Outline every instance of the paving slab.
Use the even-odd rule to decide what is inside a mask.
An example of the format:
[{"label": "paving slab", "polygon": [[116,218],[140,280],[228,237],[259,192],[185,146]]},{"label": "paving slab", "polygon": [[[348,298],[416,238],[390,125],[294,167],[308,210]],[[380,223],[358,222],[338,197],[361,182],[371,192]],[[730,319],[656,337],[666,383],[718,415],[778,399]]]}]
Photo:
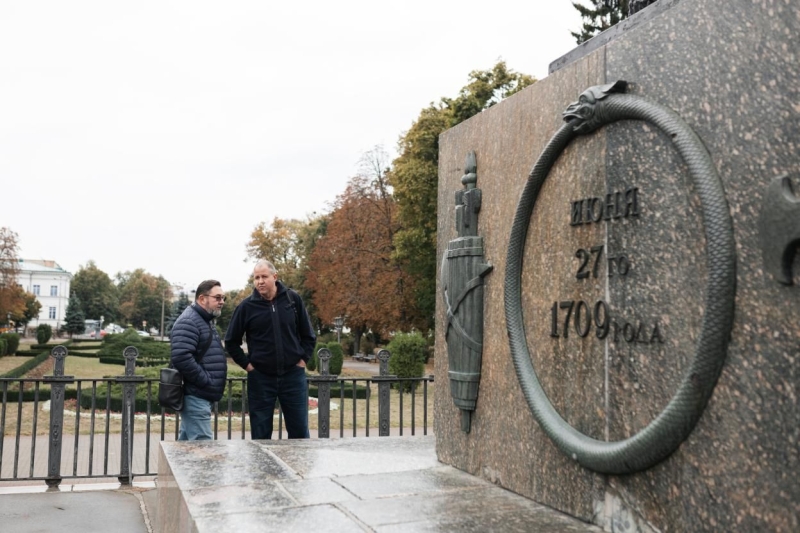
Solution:
[{"label": "paving slab", "polygon": [[0,494],[0,523],[3,531],[18,533],[50,533],[54,531],[97,533],[112,531],[116,533],[148,533],[149,531],[142,509],[141,497],[133,490],[114,490],[74,491],[66,492],[58,490],[36,493]]},{"label": "paving slab", "polygon": [[386,437],[330,440],[165,442],[161,444],[157,500],[162,512],[154,527],[157,532],[187,531],[196,532],[236,531],[240,533],[278,528],[283,532],[304,531],[409,531],[598,532],[602,530],[440,462],[436,458],[434,437]]}]

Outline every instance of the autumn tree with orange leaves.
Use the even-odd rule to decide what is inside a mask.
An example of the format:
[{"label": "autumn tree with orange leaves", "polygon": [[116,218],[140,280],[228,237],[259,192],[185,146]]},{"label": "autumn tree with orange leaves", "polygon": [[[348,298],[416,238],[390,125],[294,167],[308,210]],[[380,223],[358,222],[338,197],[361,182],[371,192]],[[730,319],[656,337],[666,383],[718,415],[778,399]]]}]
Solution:
[{"label": "autumn tree with orange leaves", "polygon": [[307,285],[314,294],[314,301],[323,322],[331,324],[335,316],[346,316],[346,325],[354,335],[354,350],[359,352],[361,336],[371,330],[383,335],[391,331],[409,329],[409,312],[413,303],[408,277],[393,259],[394,252],[393,239],[398,229],[395,213],[396,206],[387,184],[385,167],[381,165],[382,155],[376,149],[364,155],[367,171],[349,181],[345,191],[336,198],[325,235],[318,239],[310,257]]}]

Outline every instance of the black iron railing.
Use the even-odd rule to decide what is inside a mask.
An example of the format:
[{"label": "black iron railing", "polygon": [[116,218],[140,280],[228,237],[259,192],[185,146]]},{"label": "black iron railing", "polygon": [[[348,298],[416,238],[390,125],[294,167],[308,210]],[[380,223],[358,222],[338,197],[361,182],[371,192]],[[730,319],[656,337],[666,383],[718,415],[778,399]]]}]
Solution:
[{"label": "black iron railing", "polygon": [[[125,374],[114,378],[78,378],[64,375],[66,347],[58,346],[50,353],[55,360],[53,375],[40,378],[0,378],[0,482],[20,480],[43,480],[50,486],[58,486],[62,479],[116,477],[122,484],[130,484],[134,477],[157,475],[157,441],[178,439],[180,415],[165,411],[157,402],[158,379],[135,375],[137,349],[125,348]],[[324,349],[319,351],[320,375],[309,375],[310,397],[316,396],[316,410],[309,411],[313,437],[328,438],[338,430],[338,437],[429,434],[432,421],[428,408],[432,395],[433,376],[402,380],[388,374],[389,351],[379,353],[379,374],[371,377],[338,377],[329,373],[330,351]],[[213,406],[212,429],[214,439],[244,439],[248,437],[247,378],[229,376],[224,397]],[[283,417],[278,405],[276,438],[284,439]],[[39,420],[41,411],[49,411],[48,421]]]}]

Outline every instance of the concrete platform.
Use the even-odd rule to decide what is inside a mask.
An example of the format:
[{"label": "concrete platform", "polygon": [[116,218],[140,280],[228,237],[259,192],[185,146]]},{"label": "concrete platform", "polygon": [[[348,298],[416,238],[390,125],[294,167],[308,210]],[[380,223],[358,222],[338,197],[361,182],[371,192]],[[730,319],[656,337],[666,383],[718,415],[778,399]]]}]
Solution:
[{"label": "concrete platform", "polygon": [[158,501],[154,530],[161,533],[235,531],[239,533],[274,530],[288,531],[368,531],[387,532],[412,531],[597,532],[601,530],[441,463],[436,458],[434,437],[388,437],[335,440],[162,442],[159,462]]}]

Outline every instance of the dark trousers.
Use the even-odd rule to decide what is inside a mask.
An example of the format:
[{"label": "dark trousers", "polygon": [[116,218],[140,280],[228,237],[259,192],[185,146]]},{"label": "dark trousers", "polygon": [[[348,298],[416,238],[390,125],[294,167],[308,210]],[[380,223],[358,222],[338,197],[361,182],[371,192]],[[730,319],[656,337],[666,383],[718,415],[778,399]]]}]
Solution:
[{"label": "dark trousers", "polygon": [[251,427],[251,434],[253,439],[271,439],[273,429],[274,411],[276,399],[279,401],[284,418],[289,439],[309,438],[308,419],[308,387],[305,369],[296,366],[281,376],[268,376],[255,369],[247,374],[249,411]]}]

